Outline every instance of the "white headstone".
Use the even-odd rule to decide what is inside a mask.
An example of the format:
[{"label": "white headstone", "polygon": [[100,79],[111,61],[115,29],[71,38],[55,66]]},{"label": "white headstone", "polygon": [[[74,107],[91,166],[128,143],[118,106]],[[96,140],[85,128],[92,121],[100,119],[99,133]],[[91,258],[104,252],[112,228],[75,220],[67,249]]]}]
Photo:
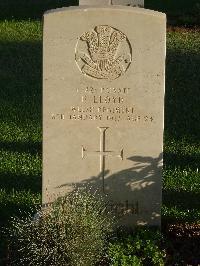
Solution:
[{"label": "white headstone", "polygon": [[134,6],[143,7],[144,5],[144,0],[79,0],[79,5],[117,5]]},{"label": "white headstone", "polygon": [[123,216],[122,223],[129,225],[145,224],[152,225],[160,225],[162,164],[164,92],[165,68],[166,18],[164,14],[139,8],[117,6],[103,7],[88,7],[63,8],[47,12],[44,17],[43,50],[44,61],[43,78],[43,203],[47,203],[77,187],[91,187],[107,194],[111,200],[110,207]]}]

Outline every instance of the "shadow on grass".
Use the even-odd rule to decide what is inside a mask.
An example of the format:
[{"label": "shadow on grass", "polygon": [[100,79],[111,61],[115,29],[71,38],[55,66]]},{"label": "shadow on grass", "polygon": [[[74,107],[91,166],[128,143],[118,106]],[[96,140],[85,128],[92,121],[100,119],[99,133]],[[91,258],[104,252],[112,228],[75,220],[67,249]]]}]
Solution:
[{"label": "shadow on grass", "polygon": [[[1,112],[0,120],[4,123],[11,123],[20,127],[22,124],[24,129],[29,124],[34,124],[33,128],[41,124],[42,102],[42,43],[38,41],[36,42],[23,41],[21,42],[0,42],[0,50],[2,51],[0,59],[0,64],[2,67],[0,73],[1,84],[0,97],[0,114]],[[7,146],[9,150],[9,144],[3,143],[0,145]]]},{"label": "shadow on grass", "polygon": [[164,191],[163,194],[163,199],[168,207],[172,207],[176,206],[178,209],[187,211],[188,210],[195,209],[200,211],[199,198],[200,200],[200,193],[181,191]]},{"label": "shadow on grass", "polygon": [[200,80],[200,58],[198,53],[183,52],[179,50],[168,50],[167,53],[166,78],[166,84],[165,107],[165,132],[167,136],[171,136],[178,139],[181,137],[186,136],[192,139],[199,139],[200,125],[200,112],[198,112],[199,108],[200,98],[200,92],[199,88]]},{"label": "shadow on grass", "polygon": [[183,170],[187,168],[188,168],[195,171],[200,167],[200,154],[195,154],[185,155],[181,154],[181,151],[176,150],[176,153],[170,152],[165,152],[164,155],[164,161],[166,166],[171,168],[172,169],[178,168]]},{"label": "shadow on grass", "polygon": [[[1,52],[0,63],[3,67],[0,72],[1,86],[0,94],[1,132],[3,132],[3,138],[0,143],[0,149],[4,151],[25,152],[34,155],[41,152],[41,142],[36,140],[41,137],[38,132],[41,128],[42,90],[41,86],[42,80],[42,44],[38,41],[33,42],[29,41],[13,42],[2,42],[1,40],[0,45]],[[40,190],[41,177],[25,176],[20,176],[11,174],[3,173],[0,176],[0,188],[12,189],[12,188],[21,190],[28,189],[35,192]],[[17,141],[21,133],[25,132],[23,139],[25,136],[28,142]],[[36,141],[33,142],[32,137],[35,137]],[[14,132],[16,128],[20,130],[15,132]],[[13,138],[17,140],[12,141]],[[33,136],[30,134],[36,134]]]},{"label": "shadow on grass", "polygon": [[27,19],[41,19],[44,12],[48,10],[63,7],[78,5],[78,0],[26,0],[17,0],[19,1],[13,0],[9,0],[3,1],[4,0],[0,1],[0,19],[20,19],[18,20]]},{"label": "shadow on grass", "polygon": [[187,12],[194,8],[199,2],[198,0],[191,0],[189,1],[185,0],[181,0],[177,1],[169,0],[164,2],[161,0],[146,0],[145,2],[145,6],[146,8],[158,10],[162,12],[171,13]]},{"label": "shadow on grass", "polygon": [[40,142],[18,142],[12,141],[14,142],[0,142],[0,150],[16,152],[24,153],[23,152],[31,154],[31,155],[40,154],[42,153],[42,143]]},{"label": "shadow on grass", "polygon": [[29,175],[19,174],[21,175],[9,173],[0,173],[0,189],[3,189],[8,192],[17,191],[21,191],[25,190],[29,191],[33,193],[41,192],[41,185],[42,187],[41,180],[41,176]]},{"label": "shadow on grass", "polygon": [[42,41],[36,41],[4,42],[1,41],[0,44],[1,55],[0,59],[0,63],[3,67],[0,73],[2,90],[1,91],[4,100],[8,100],[13,101],[21,99],[22,102],[27,97],[31,99],[35,97],[39,100],[38,98],[41,94],[42,68]]},{"label": "shadow on grass", "polygon": [[163,216],[163,222],[164,224],[169,223],[179,223],[184,222],[193,223],[197,221],[200,221],[200,208],[199,203],[200,193],[181,191],[164,191],[163,194],[163,201],[166,207],[170,210],[167,214]]},{"label": "shadow on grass", "polygon": [[33,81],[36,77],[38,81],[41,79],[42,71],[42,41],[36,40],[38,41],[25,41],[21,40],[17,41],[14,40],[15,36],[13,36],[13,41],[0,41],[0,47],[1,53],[0,62],[3,67],[1,70],[1,75],[5,75],[5,77],[11,77],[15,76],[18,80],[24,80],[28,77]]}]

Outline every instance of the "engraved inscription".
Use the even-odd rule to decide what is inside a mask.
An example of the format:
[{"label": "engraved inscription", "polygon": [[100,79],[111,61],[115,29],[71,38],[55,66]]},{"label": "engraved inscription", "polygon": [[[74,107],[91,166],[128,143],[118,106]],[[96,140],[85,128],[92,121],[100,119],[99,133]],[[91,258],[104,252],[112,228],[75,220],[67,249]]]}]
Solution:
[{"label": "engraved inscription", "polygon": [[119,94],[123,95],[124,94],[128,94],[130,90],[130,88],[128,87],[122,87],[124,88],[116,87],[101,87],[85,86],[87,87],[79,88],[76,89],[77,93],[81,93],[94,94],[98,93],[103,94],[103,93],[110,94]]},{"label": "engraved inscription", "polygon": [[82,34],[79,39],[76,46],[75,55],[76,62],[81,72],[87,76],[97,79],[113,80],[119,77],[126,72],[131,62],[132,58],[132,51],[130,43],[128,39],[125,34],[118,30],[110,26],[106,25],[99,25],[92,30]]},{"label": "engraved inscription", "polygon": [[106,156],[115,156],[121,158],[122,161],[123,159],[123,149],[118,153],[119,152],[110,151],[106,150],[105,145],[105,133],[108,128],[109,127],[98,127],[98,128],[100,131],[100,146],[98,151],[90,152],[89,153],[83,145],[82,148],[82,160],[85,156],[85,154],[95,155],[99,155],[100,161],[100,173],[102,178],[103,188],[103,193],[104,191],[104,187],[105,169],[105,160]]},{"label": "engraved inscription", "polygon": [[51,114],[52,120],[89,121],[95,121],[110,122],[119,123],[123,121],[126,121],[131,124],[140,124],[147,125],[156,122],[152,114],[148,113],[147,114],[145,110],[141,110],[139,106],[130,102],[130,95],[134,93],[134,89],[129,87],[101,87],[85,86],[77,88],[74,88],[75,95],[78,101],[70,106],[66,106],[66,108],[62,110],[62,113],[55,113]]}]

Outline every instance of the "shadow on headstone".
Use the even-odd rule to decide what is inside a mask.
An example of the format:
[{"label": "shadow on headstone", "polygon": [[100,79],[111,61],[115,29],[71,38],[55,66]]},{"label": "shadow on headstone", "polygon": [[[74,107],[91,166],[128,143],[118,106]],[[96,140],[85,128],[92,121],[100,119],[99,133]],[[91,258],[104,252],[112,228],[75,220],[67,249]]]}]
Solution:
[{"label": "shadow on headstone", "polygon": [[[105,178],[104,182],[105,190],[104,190],[107,197],[110,202],[111,210],[115,213],[117,210],[117,216],[123,217],[123,215],[131,217],[131,215],[135,215],[135,219],[142,222],[147,225],[160,219],[159,214],[160,201],[156,200],[160,198],[155,192],[160,190],[155,188],[159,186],[161,182],[159,172],[163,170],[161,166],[162,158],[162,154],[157,158],[137,156],[133,156],[126,159],[132,161],[133,161],[133,167],[111,174],[109,170],[105,170]],[[103,180],[102,182],[101,172],[98,176],[93,176],[78,183],[67,183],[63,184],[58,188],[62,188],[70,186],[74,187],[75,190],[78,189],[88,190],[93,192],[97,191],[101,193]],[[150,212],[151,209],[155,210]],[[158,212],[154,211],[158,210]]]}]

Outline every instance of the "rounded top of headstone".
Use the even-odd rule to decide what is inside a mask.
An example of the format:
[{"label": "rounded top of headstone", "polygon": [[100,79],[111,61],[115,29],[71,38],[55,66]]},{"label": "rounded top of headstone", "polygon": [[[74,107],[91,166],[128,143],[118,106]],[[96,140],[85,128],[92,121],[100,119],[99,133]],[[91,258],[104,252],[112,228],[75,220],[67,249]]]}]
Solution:
[{"label": "rounded top of headstone", "polygon": [[59,8],[54,9],[46,11],[44,14],[44,16],[51,15],[59,13],[65,13],[67,14],[69,12],[87,12],[104,10],[108,10],[109,13],[111,9],[113,11],[111,12],[118,11],[126,11],[137,14],[141,14],[151,16],[155,16],[161,18],[166,19],[166,14],[161,12],[147,9],[138,7],[125,6],[119,5],[99,5],[101,6],[93,5],[85,5],[80,6],[75,6]]}]

